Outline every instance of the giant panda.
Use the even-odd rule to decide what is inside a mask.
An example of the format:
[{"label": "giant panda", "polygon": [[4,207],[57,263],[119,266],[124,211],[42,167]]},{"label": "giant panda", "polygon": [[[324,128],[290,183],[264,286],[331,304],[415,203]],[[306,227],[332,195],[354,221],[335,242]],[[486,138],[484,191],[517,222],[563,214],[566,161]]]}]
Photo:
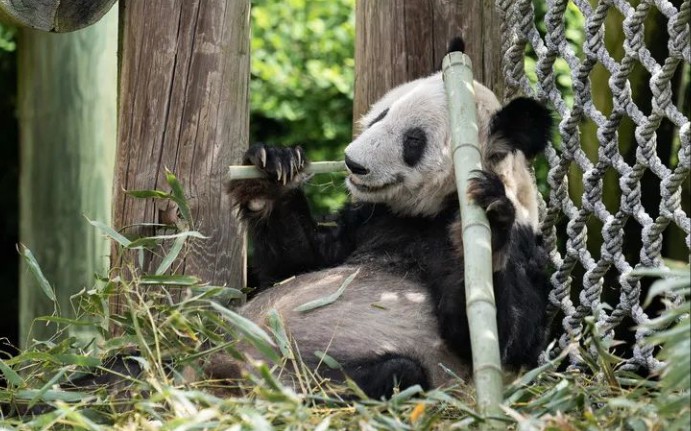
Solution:
[{"label": "giant panda", "polygon": [[[447,104],[441,72],[395,87],[373,105],[360,120],[360,134],[345,148],[346,185],[353,199],[336,214],[321,222],[313,218],[301,186],[306,179],[303,169],[308,162],[303,149],[254,145],[246,152],[244,161],[264,171],[265,178],[232,182],[228,190],[241,219],[246,224],[254,249],[252,269],[259,284],[256,294],[237,312],[265,328],[268,313],[277,310],[305,365],[338,382],[348,376],[370,397],[390,396],[395,389],[418,384],[424,388],[437,387],[470,374],[470,341],[465,305],[462,237],[450,142]],[[550,114],[539,102],[525,98],[515,99],[502,108],[490,90],[475,81],[480,140],[483,152],[483,169],[471,183],[466,193],[486,210],[491,227],[494,265],[494,284],[502,364],[509,369],[534,366],[544,341],[548,284],[545,271],[548,260],[538,231],[537,192],[531,170],[531,160],[547,145],[551,124]],[[233,359],[216,357],[205,366],[211,378],[235,378],[241,368]],[[349,277],[353,279],[333,303],[301,312],[295,308],[338,291]],[[317,352],[325,352],[341,365],[336,370],[326,366]],[[247,358],[264,359],[253,347],[241,345]],[[293,378],[288,370],[280,374],[288,384]]]}]

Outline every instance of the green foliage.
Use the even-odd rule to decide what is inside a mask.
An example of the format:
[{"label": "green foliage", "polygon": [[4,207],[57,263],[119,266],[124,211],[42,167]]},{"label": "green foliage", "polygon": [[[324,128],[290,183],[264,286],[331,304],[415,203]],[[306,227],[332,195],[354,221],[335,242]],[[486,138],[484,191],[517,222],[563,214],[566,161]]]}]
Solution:
[{"label": "green foliage", "polygon": [[[251,100],[251,141],[277,145],[302,145],[311,161],[340,160],[345,146],[351,140],[354,69],[354,0],[255,0],[252,5],[251,72],[250,94]],[[335,209],[345,201],[344,187],[331,176],[319,176],[308,191],[317,210],[325,211]]]},{"label": "green foliage", "polygon": [[[666,306],[666,312],[644,325],[652,333],[647,339],[648,344],[662,349],[658,357],[666,362],[659,371],[660,383],[660,391],[656,398],[656,404],[662,414],[674,417],[665,429],[672,430],[680,430],[687,429],[691,423],[691,354],[691,319],[691,276],[687,268],[671,272],[664,272],[656,270],[651,274],[664,278],[655,282],[650,289],[646,304],[650,304],[653,298],[659,297]],[[672,300],[672,298],[684,299],[684,301]]]},{"label": "green foliage", "polygon": [[16,31],[15,27],[5,25],[0,22],[0,51],[6,51],[11,52],[16,49],[15,37]]}]

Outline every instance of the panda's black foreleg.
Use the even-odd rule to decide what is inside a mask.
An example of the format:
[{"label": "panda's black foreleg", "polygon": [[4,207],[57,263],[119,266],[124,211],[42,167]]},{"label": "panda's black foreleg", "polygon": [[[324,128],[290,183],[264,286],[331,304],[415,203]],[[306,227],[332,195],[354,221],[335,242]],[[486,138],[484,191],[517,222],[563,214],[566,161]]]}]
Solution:
[{"label": "panda's black foreleg", "polygon": [[[463,360],[471,361],[469,328],[465,311],[465,298],[463,258],[464,254],[461,221],[458,220],[451,225],[450,232],[454,253],[448,262],[437,262],[427,278],[434,299],[440,334],[450,348]],[[494,273],[505,263],[506,248],[511,236],[511,231],[515,223],[515,207],[506,194],[505,186],[496,173],[485,171],[476,171],[467,188],[467,193],[470,198],[486,211],[491,230]]]},{"label": "panda's black foreleg", "polygon": [[539,354],[545,347],[545,339],[548,323],[546,312],[550,287],[548,274],[549,258],[540,237],[536,235],[530,227],[516,224],[511,232],[511,237],[506,248],[506,264],[502,270],[494,273],[494,288],[497,311],[497,319],[502,361],[506,368],[515,370],[524,367],[536,367]]},{"label": "panda's black foreleg", "polygon": [[338,264],[352,251],[353,245],[349,242],[342,226],[319,226],[313,218],[301,186],[304,179],[303,169],[307,162],[302,148],[273,147],[260,144],[251,147],[245,154],[244,163],[255,166],[264,172],[266,178],[234,181],[229,184],[228,190],[241,219],[247,224],[254,252],[252,270],[260,287],[267,287],[290,276]]},{"label": "panda's black foreleg", "polygon": [[[477,173],[470,183],[467,192],[469,196],[486,211],[491,230],[493,253],[493,281],[497,311],[498,332],[503,363],[510,368],[534,365],[543,346],[545,326],[545,311],[548,288],[546,271],[548,260],[545,252],[531,227],[516,223],[516,209],[506,194],[505,187],[499,176],[491,172],[483,171]],[[459,259],[439,267],[440,276],[432,277],[431,289],[435,302],[440,334],[450,348],[462,359],[471,361],[469,328],[465,308],[465,288],[464,283],[462,230],[460,221],[453,224],[450,232],[456,255]]]},{"label": "panda's black foreleg", "polygon": [[368,397],[375,399],[390,398],[396,388],[402,390],[415,385],[420,385],[424,391],[430,388],[430,382],[424,368],[417,360],[404,356],[391,354],[366,360],[345,364],[341,370],[320,370],[321,377],[328,377],[341,382],[344,374],[356,383]]}]

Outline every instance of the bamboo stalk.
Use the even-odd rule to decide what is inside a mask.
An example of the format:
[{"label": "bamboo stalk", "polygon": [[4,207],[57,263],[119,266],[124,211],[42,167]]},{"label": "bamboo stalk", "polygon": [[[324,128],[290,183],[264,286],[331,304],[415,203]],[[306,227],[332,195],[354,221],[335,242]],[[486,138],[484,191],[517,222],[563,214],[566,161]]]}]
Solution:
[{"label": "bamboo stalk", "polygon": [[[325,161],[321,162],[311,162],[303,169],[303,173],[310,174],[331,173],[345,171],[345,163],[342,161]],[[229,166],[228,179],[231,180],[256,179],[265,177],[265,174],[260,170],[254,166],[242,165]]]},{"label": "bamboo stalk", "polygon": [[471,341],[474,377],[479,412],[487,416],[501,416],[500,406],[502,399],[502,375],[492,277],[491,231],[487,218],[483,210],[467,198],[466,189],[473,170],[481,169],[481,153],[479,145],[476,107],[470,58],[459,52],[452,52],[444,57],[442,65],[445,88],[447,93],[456,181],[460,204],[463,235],[466,305]]}]

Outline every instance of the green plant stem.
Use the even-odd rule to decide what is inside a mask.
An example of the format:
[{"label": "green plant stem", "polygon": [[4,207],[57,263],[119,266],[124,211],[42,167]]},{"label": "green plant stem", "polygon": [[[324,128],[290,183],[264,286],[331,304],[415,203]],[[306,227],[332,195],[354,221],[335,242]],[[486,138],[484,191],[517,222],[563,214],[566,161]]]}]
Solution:
[{"label": "green plant stem", "polygon": [[[229,181],[237,180],[263,178],[266,175],[260,170],[254,166],[241,165],[229,166],[228,177]],[[311,162],[303,169],[303,173],[310,174],[331,173],[345,171],[345,165],[343,161],[324,161],[322,162]]]}]

